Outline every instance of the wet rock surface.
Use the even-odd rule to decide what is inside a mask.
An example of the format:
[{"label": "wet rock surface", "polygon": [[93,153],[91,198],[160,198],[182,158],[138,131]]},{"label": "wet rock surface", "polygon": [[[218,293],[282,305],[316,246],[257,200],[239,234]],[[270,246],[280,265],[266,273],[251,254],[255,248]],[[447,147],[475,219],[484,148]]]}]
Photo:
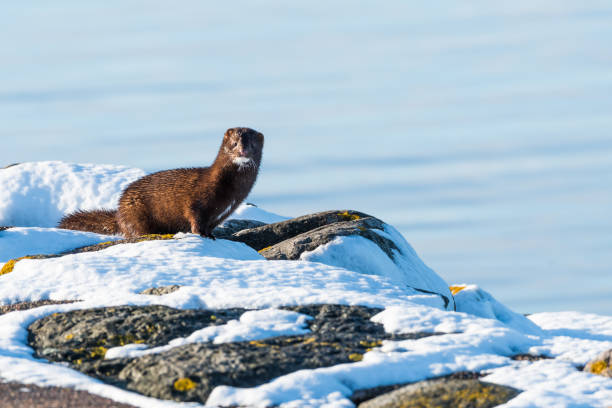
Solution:
[{"label": "wet rock surface", "polygon": [[380,346],[385,339],[413,339],[431,335],[431,333],[419,333],[396,335],[385,333],[382,325],[369,321],[380,309],[358,306],[328,305],[308,305],[282,308],[314,317],[307,324],[312,333],[306,335],[274,337],[260,340],[217,344],[207,343],[195,343],[174,348],[162,353],[133,358],[103,359],[106,347],[139,342],[153,346],[166,344],[171,339],[185,336],[200,328],[238,318],[244,310],[234,309],[208,311],[204,310],[183,311],[160,306],[141,307],[127,306],[86,310],[50,315],[30,325],[30,343],[38,356],[52,360],[69,362],[74,368],[113,384],[156,398],[205,402],[213,388],[219,385],[250,387],[265,383],[279,376],[303,369],[323,367],[360,361],[369,349]]},{"label": "wet rock surface", "polygon": [[519,394],[518,390],[508,387],[480,381],[476,379],[437,379],[424,381],[402,387],[396,390],[359,404],[357,408],[427,408],[431,407],[446,408],[488,408],[503,404]]},{"label": "wet rock surface", "polygon": [[602,353],[597,357],[589,362],[584,368],[583,371],[588,372],[594,374],[612,378],[612,348]]}]

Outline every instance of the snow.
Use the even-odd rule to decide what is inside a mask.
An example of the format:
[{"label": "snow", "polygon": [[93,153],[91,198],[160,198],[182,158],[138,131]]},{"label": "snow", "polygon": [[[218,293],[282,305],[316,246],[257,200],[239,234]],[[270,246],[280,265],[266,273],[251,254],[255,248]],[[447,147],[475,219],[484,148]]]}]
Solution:
[{"label": "snow", "polygon": [[31,162],[19,164],[0,171],[0,191],[2,195],[0,202],[0,225],[21,226],[55,227],[64,214],[79,209],[87,210],[99,208],[116,208],[121,191],[131,182],[145,174],[143,170],[114,165],[75,164],[55,161]]},{"label": "snow", "polygon": [[25,227],[16,227],[1,232],[0,253],[0,262],[7,262],[8,260],[27,255],[50,254],[55,254],[79,247],[97,244],[97,243],[120,239],[120,237],[103,235],[89,232],[75,231],[68,231],[55,228]]},{"label": "snow", "polygon": [[234,211],[228,219],[247,219],[260,221],[266,223],[271,223],[280,222],[288,219],[291,217],[285,217],[269,212],[249,203],[243,203]]},{"label": "snow", "polygon": [[443,294],[448,299],[452,309],[452,297],[447,284],[436,274],[423,263],[410,246],[391,226],[386,225],[387,232],[375,230],[380,234],[400,245],[401,252],[393,250],[395,259],[391,260],[372,240],[359,236],[349,236],[337,237],[328,243],[320,246],[314,250],[302,253],[299,260],[317,262],[337,266],[365,274],[385,276],[400,284],[427,291]]},{"label": "snow", "polygon": [[[359,237],[343,237],[304,255],[300,261],[268,261],[245,244],[219,239],[214,241],[191,234],[176,234],[174,239],[115,245],[98,251],[45,259],[25,259],[17,262],[12,272],[0,277],[0,304],[43,299],[82,301],[76,303],[46,306],[0,315],[0,376],[7,381],[72,387],[141,407],[196,407],[200,404],[155,400],[103,383],[60,364],[35,359],[27,342],[27,327],[36,320],[53,313],[96,307],[126,304],[139,305],[159,304],[179,308],[216,308],[239,307],[254,309],[223,325],[205,328],[156,348],[134,344],[108,350],[106,358],[143,355],[194,342],[228,342],[307,333],[307,315],[278,309],[279,306],[315,303],[360,304],[384,309],[371,319],[392,333],[427,332],[435,335],[414,340],[389,340],[365,354],[361,362],[294,372],[253,388],[215,387],[206,405],[238,405],[296,407],[352,407],[349,397],[357,389],[415,381],[465,370],[486,372],[485,381],[517,387],[523,392],[503,407],[607,407],[612,399],[612,380],[576,370],[602,351],[612,348],[612,316],[572,312],[538,313],[526,317],[509,309],[476,284],[455,285],[455,311],[447,310],[439,296],[416,290],[410,286],[448,291],[448,285],[420,260],[415,251],[393,227],[387,226],[380,234],[395,241],[400,250],[391,261],[378,247]],[[0,258],[4,260],[32,253],[54,253],[118,237],[114,237],[50,228],[61,212],[82,206],[111,205],[122,185],[142,172],[117,166],[72,165],[57,162],[28,163],[11,168],[15,177],[4,201],[21,204],[0,207],[0,219],[18,225],[20,220],[36,221],[48,227],[23,226],[0,232]],[[260,208],[244,204],[233,217],[273,221],[284,219]],[[179,290],[162,296],[138,294],[146,288],[180,284]],[[553,359],[531,362],[509,359],[518,353],[545,354]]]}]

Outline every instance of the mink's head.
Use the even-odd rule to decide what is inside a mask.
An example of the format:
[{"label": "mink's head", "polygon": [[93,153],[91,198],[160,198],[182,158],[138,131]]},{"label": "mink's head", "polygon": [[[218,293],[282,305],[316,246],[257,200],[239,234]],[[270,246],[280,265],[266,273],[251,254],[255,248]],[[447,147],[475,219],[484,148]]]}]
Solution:
[{"label": "mink's head", "polygon": [[229,129],[225,132],[221,150],[227,156],[230,162],[237,166],[240,170],[250,168],[257,169],[261,160],[264,139],[264,135],[250,128],[238,127]]}]

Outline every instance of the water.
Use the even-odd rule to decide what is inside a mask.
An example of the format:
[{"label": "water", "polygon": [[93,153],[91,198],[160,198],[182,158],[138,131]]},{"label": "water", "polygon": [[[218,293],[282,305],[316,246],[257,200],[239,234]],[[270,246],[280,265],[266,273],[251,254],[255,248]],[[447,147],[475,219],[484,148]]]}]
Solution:
[{"label": "water", "polygon": [[306,5],[269,1],[231,3],[125,1],[87,2],[63,0],[51,3],[40,1],[6,3],[0,16],[0,115],[1,163],[55,159],[73,162],[117,163],[152,170],[211,163],[225,128],[242,125],[254,127],[266,135],[263,168],[250,200],[272,211],[290,216],[337,208],[350,208],[370,213],[396,226],[431,267],[450,283],[477,283],[518,312],[573,310],[612,314],[612,131],[612,5],[605,1],[520,1],[505,5],[483,1],[419,4],[404,2],[310,2]]}]

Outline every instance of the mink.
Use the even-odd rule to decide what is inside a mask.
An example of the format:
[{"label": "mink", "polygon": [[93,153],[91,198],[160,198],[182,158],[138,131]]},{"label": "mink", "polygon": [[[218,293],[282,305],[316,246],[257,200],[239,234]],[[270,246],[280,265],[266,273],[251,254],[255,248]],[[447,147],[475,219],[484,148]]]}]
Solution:
[{"label": "mink", "polygon": [[117,210],[76,211],[63,217],[58,226],[59,228],[88,231],[107,234],[121,234],[128,238],[149,234],[162,234],[188,232],[215,239],[211,231],[232,213],[247,196],[255,183],[261,161],[264,138],[262,134],[250,128],[237,127],[229,129],[225,132],[222,143],[216,158],[210,167],[184,168],[161,171],[147,175],[129,184],[121,194]]}]

